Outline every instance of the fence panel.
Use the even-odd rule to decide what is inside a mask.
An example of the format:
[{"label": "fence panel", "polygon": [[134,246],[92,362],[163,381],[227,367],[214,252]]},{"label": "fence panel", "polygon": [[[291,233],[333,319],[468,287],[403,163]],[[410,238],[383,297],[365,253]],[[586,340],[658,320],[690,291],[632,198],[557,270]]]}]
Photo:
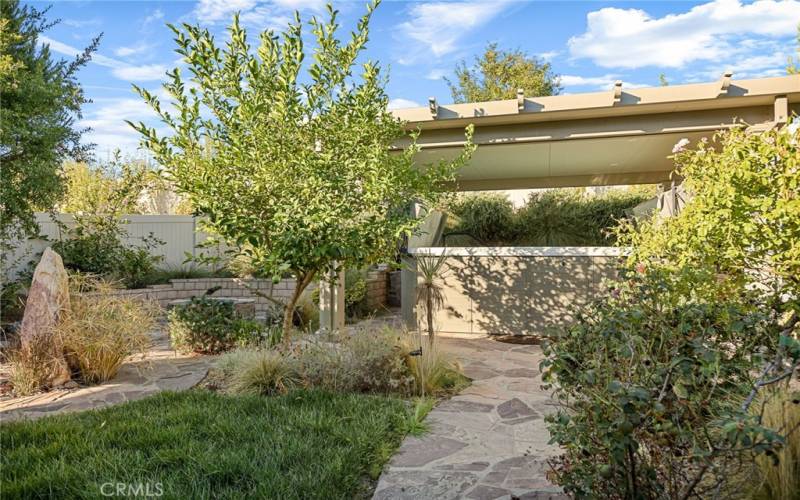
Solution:
[{"label": "fence panel", "polygon": [[[186,259],[186,253],[196,255],[200,253],[223,256],[223,248],[205,249],[197,249],[196,246],[207,239],[209,235],[197,229],[197,219],[191,216],[179,215],[126,215],[122,217],[127,235],[122,241],[128,246],[141,246],[150,235],[164,243],[152,249],[152,254],[162,256],[163,260],[159,265],[163,267],[172,268],[181,267]],[[59,223],[69,227],[74,227],[74,218],[68,214],[57,214],[55,222],[48,213],[37,213],[36,218],[42,238],[35,238],[14,242],[10,251],[3,254],[3,274],[6,279],[14,279],[29,266],[30,261],[37,258],[45,248],[63,236]]]}]

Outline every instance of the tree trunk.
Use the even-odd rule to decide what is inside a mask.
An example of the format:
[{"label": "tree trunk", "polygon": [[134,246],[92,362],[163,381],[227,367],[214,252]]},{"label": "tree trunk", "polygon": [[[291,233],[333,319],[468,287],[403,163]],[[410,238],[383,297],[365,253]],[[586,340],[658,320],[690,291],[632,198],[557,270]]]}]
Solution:
[{"label": "tree trunk", "polygon": [[429,287],[426,293],[426,312],[428,328],[429,338],[429,345],[433,346],[434,340],[434,335],[433,312],[433,308],[432,291]]},{"label": "tree trunk", "polygon": [[316,273],[312,271],[305,274],[296,274],[296,284],[295,289],[289,301],[286,305],[284,310],[283,327],[283,338],[284,342],[288,342],[293,325],[294,312],[297,303],[303,292],[311,282],[315,274]]}]

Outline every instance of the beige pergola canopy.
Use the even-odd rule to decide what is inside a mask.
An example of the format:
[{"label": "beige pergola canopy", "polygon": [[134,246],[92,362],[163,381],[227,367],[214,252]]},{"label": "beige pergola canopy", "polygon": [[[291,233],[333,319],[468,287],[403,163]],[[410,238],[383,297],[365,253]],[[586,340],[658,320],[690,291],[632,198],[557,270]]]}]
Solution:
[{"label": "beige pergola canopy", "polygon": [[525,97],[522,89],[514,99],[475,103],[440,105],[431,97],[427,107],[394,110],[395,115],[408,122],[408,129],[421,129],[419,162],[423,164],[457,155],[464,142],[464,128],[469,124],[475,124],[475,141],[479,146],[471,161],[461,169],[458,179],[459,190],[511,189],[667,182],[673,164],[669,157],[675,144],[685,138],[693,142],[740,123],[759,129],[780,125],[793,113],[800,114],[800,75],[735,81],[728,72],[718,81],[710,83],[629,89],[618,81],[610,91],[545,97]]}]

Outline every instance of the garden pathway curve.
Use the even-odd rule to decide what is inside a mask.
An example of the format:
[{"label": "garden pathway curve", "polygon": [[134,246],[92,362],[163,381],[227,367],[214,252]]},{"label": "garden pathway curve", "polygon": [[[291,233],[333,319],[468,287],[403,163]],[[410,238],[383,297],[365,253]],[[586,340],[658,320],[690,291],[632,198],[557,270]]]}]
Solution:
[{"label": "garden pathway curve", "polygon": [[48,415],[98,408],[128,401],[137,400],[164,390],[182,390],[192,388],[205,378],[211,363],[212,357],[191,354],[183,355],[176,352],[171,346],[168,336],[162,329],[152,334],[151,347],[143,357],[134,357],[125,363],[114,378],[100,385],[67,389],[58,389],[26,397],[0,400],[0,421],[4,422],[26,418],[33,419]]},{"label": "garden pathway curve", "polygon": [[549,468],[547,460],[560,452],[557,446],[548,444],[549,436],[542,417],[555,409],[549,394],[540,389],[541,381],[538,365],[542,357],[541,347],[533,345],[508,344],[488,339],[463,339],[439,338],[443,348],[460,359],[466,375],[473,380],[472,385],[456,396],[438,405],[425,419],[431,430],[420,437],[408,436],[381,476],[373,499],[510,499],[514,498],[535,499],[567,498],[545,478]]}]

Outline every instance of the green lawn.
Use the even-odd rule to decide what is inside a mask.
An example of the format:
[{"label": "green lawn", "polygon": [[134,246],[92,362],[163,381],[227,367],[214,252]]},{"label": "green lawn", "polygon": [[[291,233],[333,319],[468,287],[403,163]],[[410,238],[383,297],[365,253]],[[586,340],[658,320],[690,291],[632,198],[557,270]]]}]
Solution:
[{"label": "green lawn", "polygon": [[279,397],[232,397],[199,390],[177,393],[164,393],[142,400],[101,410],[51,417],[32,422],[7,423],[0,426],[0,494],[4,498],[36,497],[97,498],[115,488],[141,485],[152,493],[163,492],[162,498],[348,498],[370,496],[369,477],[376,478],[383,464],[400,443],[409,413],[403,401],[375,396],[300,391]]}]

